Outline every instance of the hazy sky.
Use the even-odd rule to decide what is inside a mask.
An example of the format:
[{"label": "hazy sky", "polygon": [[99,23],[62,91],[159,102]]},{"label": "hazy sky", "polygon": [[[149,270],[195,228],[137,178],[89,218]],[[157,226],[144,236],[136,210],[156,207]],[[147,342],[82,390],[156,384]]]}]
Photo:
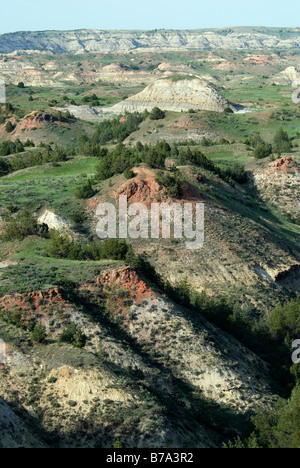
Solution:
[{"label": "hazy sky", "polygon": [[6,1],[2,0],[0,33],[31,30],[44,30],[48,29],[65,30],[86,28],[99,29],[191,29],[230,26],[298,26],[300,15],[300,0],[105,0],[51,0],[46,2],[42,0],[20,0]]}]

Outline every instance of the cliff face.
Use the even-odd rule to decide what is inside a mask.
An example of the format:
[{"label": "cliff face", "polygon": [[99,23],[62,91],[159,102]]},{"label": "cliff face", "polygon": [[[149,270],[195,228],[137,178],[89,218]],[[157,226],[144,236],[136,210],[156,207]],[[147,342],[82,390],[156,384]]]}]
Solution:
[{"label": "cliff face", "polygon": [[300,28],[295,28],[287,30],[279,30],[267,28],[233,28],[231,29],[204,31],[148,31],[144,32],[84,30],[61,32],[57,31],[35,32],[19,32],[0,36],[0,53],[11,53],[18,50],[43,51],[56,53],[65,52],[80,54],[88,52],[112,52],[136,50],[158,51],[167,50],[223,49],[287,48],[300,47]]}]

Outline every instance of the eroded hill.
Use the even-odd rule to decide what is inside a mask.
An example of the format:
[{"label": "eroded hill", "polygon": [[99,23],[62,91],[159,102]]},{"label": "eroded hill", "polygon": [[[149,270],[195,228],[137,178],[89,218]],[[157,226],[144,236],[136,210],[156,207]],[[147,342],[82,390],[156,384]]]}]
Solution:
[{"label": "eroded hill", "polygon": [[188,111],[192,108],[195,110],[203,110],[223,112],[227,108],[237,110],[234,106],[211,86],[207,81],[193,75],[182,76],[156,81],[143,90],[142,92],[120,103],[116,104],[113,108],[108,110],[116,114],[128,112],[142,112],[146,110],[150,111],[157,106],[161,109],[175,112]]}]

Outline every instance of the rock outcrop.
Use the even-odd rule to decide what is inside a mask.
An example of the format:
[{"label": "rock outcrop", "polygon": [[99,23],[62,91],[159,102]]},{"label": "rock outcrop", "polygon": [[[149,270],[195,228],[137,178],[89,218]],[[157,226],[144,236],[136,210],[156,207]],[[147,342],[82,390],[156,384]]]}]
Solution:
[{"label": "rock outcrop", "polygon": [[277,161],[270,163],[267,167],[255,169],[252,174],[252,183],[262,199],[276,207],[282,214],[292,216],[293,219],[298,219],[300,216],[300,168],[295,159],[288,156],[278,159]]},{"label": "rock outcrop", "polygon": [[37,212],[37,220],[40,225],[44,224],[48,226],[49,230],[55,230],[61,233],[65,233],[70,235],[72,232],[70,225],[67,220],[57,215],[53,212],[45,208],[43,208]]},{"label": "rock outcrop", "polygon": [[296,67],[292,66],[291,66],[282,71],[281,73],[277,75],[275,80],[274,81],[275,84],[282,85],[289,85],[298,80],[300,80],[300,72]]}]

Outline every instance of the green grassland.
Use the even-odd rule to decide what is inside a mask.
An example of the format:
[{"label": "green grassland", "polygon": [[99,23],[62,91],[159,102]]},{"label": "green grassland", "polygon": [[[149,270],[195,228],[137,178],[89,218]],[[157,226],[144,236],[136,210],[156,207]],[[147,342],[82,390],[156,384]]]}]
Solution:
[{"label": "green grassland", "polygon": [[[104,107],[113,105],[120,101],[126,96],[130,94],[134,94],[142,90],[144,86],[135,86],[129,85],[128,87],[100,82],[88,85],[80,85],[82,86],[68,84],[58,87],[31,86],[27,86],[21,89],[16,86],[11,84],[7,85],[7,99],[12,105],[17,107],[24,113],[28,114],[34,111],[44,111],[51,107],[62,107],[67,103],[73,102],[74,104],[79,106],[88,104],[82,98],[96,94],[99,99],[100,105]],[[29,97],[32,96],[33,100]]]},{"label": "green grassland", "polygon": [[34,236],[26,238],[23,242],[16,241],[6,244],[4,252],[11,251],[15,252],[9,259],[16,262],[16,265],[12,265],[0,272],[0,296],[17,292],[22,293],[30,291],[43,290],[65,284],[69,283],[74,286],[83,284],[91,281],[104,270],[116,266],[122,265],[122,262],[108,260],[94,261],[73,261],[65,259],[56,259],[48,257],[45,252],[50,240]]},{"label": "green grassland", "polygon": [[70,216],[75,211],[81,211],[81,202],[75,199],[75,191],[77,187],[83,183],[86,178],[92,176],[95,172],[99,161],[95,158],[76,157],[66,162],[45,165],[22,170],[0,179],[0,207],[6,207],[10,204],[16,205],[20,208],[26,208],[34,211],[42,206],[50,207],[59,214],[66,217]]}]

